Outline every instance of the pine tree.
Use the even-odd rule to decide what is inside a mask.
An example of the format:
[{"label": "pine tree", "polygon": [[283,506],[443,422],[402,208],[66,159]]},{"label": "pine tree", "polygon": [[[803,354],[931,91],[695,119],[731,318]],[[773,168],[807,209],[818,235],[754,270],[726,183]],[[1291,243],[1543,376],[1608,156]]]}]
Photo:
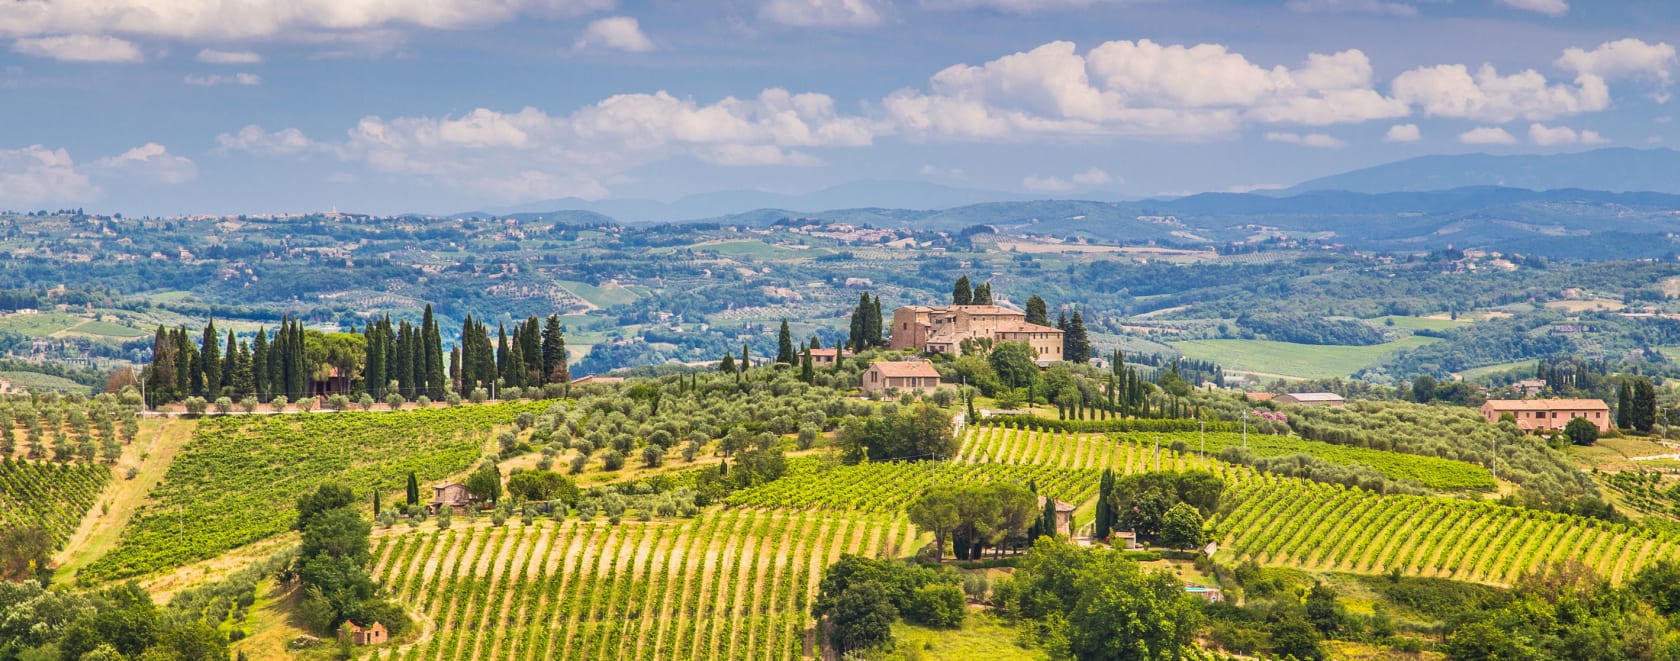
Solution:
[{"label": "pine tree", "polygon": [[1049,326],[1049,321],[1047,315],[1047,304],[1042,298],[1035,294],[1030,296],[1026,303],[1025,315],[1025,322],[1043,326]]},{"label": "pine tree", "polygon": [[732,374],[736,373],[736,367],[734,357],[732,352],[725,352],[719,363],[719,371],[726,374]]},{"label": "pine tree", "polygon": [[973,302],[974,293],[967,275],[966,274],[959,277],[954,283],[952,295],[952,305],[958,306],[969,305]]},{"label": "pine tree", "polygon": [[791,336],[790,329],[787,321],[784,317],[781,322],[780,328],[778,334],[778,351],[776,362],[782,364],[793,365],[797,359]]}]

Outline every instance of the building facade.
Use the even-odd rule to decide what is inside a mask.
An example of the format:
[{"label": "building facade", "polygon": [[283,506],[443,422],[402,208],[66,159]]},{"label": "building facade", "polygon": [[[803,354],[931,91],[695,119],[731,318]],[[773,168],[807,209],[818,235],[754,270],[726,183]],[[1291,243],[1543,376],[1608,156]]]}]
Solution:
[{"label": "building facade", "polygon": [[1024,313],[993,305],[970,305],[966,306],[908,306],[897,308],[893,313],[890,347],[897,350],[911,349],[931,353],[961,354],[963,340],[989,340],[993,342],[1025,342],[1034,349],[1039,360],[1056,361],[1062,359],[1063,331],[1053,327],[1027,323]]},{"label": "building facade", "polygon": [[1316,406],[1342,407],[1345,403],[1344,398],[1334,393],[1324,393],[1288,393],[1275,396],[1270,401],[1281,403]]},{"label": "building facade", "polygon": [[886,361],[872,363],[868,369],[862,373],[860,387],[863,392],[868,393],[893,389],[904,391],[929,392],[941,387],[940,375],[930,362],[923,360],[911,361]]},{"label": "building facade", "polygon": [[1480,410],[1489,423],[1497,423],[1504,414],[1509,413],[1513,415],[1519,428],[1525,431],[1562,430],[1572,418],[1584,418],[1596,425],[1601,432],[1610,430],[1613,422],[1608,405],[1600,399],[1528,399],[1524,400],[1490,400],[1483,404]]}]

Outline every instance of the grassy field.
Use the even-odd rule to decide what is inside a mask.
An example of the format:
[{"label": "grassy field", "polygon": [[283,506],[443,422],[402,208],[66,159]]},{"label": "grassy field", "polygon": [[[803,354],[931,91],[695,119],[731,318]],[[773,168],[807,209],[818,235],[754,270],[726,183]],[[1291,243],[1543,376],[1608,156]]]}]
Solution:
[{"label": "grassy field", "polygon": [[0,330],[13,332],[32,337],[46,337],[58,332],[74,327],[85,322],[86,318],[61,312],[44,312],[37,314],[10,314],[0,317]]},{"label": "grassy field", "polygon": [[87,321],[66,330],[70,333],[130,339],[150,335],[147,331],[104,321]]},{"label": "grassy field", "polygon": [[1465,381],[1473,381],[1487,377],[1493,374],[1520,368],[1531,370],[1537,365],[1538,360],[1524,360],[1479,367],[1463,371],[1459,374]]},{"label": "grassy field", "polygon": [[1459,320],[1397,315],[1391,315],[1367,320],[1381,326],[1387,326],[1389,321],[1393,322],[1392,327],[1407,330],[1417,330],[1448,331],[1474,323],[1469,320]]},{"label": "grassy field", "polygon": [[577,281],[558,281],[558,284],[573,294],[597,307],[607,307],[632,303],[642,296],[632,289],[613,283],[607,283],[601,286],[596,286]]},{"label": "grassy field", "polygon": [[63,392],[90,392],[89,387],[61,377],[33,372],[9,371],[0,372],[0,378],[10,382],[18,387],[36,390],[49,390]]},{"label": "grassy field", "polygon": [[1019,631],[992,615],[971,612],[959,630],[936,629],[900,622],[894,625],[895,649],[886,658],[890,660],[965,661],[972,659],[986,659],[990,661],[1039,661],[1049,659],[1048,653],[1040,649],[1024,648],[1018,645]]},{"label": "grassy field", "polygon": [[1372,346],[1343,346],[1298,344],[1263,340],[1219,339],[1175,342],[1170,345],[1189,358],[1213,361],[1232,371],[1254,372],[1304,378],[1346,377],[1394,352],[1425,345],[1439,339],[1416,336],[1410,336],[1396,341]]}]

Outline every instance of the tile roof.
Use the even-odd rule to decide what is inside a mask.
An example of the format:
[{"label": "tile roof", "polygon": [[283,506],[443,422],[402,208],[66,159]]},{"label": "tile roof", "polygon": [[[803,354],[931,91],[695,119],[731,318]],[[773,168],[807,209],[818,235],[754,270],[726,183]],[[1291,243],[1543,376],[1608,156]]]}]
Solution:
[{"label": "tile roof", "polygon": [[873,363],[871,367],[878,370],[883,376],[891,378],[908,377],[926,377],[939,378],[939,372],[928,361],[884,361]]},{"label": "tile roof", "polygon": [[1578,409],[1593,410],[1608,410],[1608,406],[1604,401],[1595,399],[1532,399],[1528,400],[1490,400],[1484,405],[1494,410],[1511,411],[1574,410]]}]

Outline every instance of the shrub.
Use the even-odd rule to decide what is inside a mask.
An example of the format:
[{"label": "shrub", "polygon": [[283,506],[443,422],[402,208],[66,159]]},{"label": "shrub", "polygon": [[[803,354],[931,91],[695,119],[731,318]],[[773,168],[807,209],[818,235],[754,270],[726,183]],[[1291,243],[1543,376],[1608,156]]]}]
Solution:
[{"label": "shrub", "polygon": [[485,388],[479,387],[473,389],[470,394],[469,399],[473,404],[481,404],[487,401],[489,397],[488,391]]},{"label": "shrub", "polygon": [[358,403],[363,411],[371,411],[376,404],[376,400],[369,394],[365,393],[359,398]]},{"label": "shrub", "polygon": [[202,416],[206,411],[208,404],[202,397],[194,397],[189,397],[183,401],[183,405],[188,413],[195,416]]},{"label": "shrub", "polygon": [[282,395],[277,395],[270,400],[271,408],[276,412],[283,412],[288,404],[289,402],[286,396]]},{"label": "shrub", "polygon": [[231,413],[234,407],[234,401],[229,397],[224,396],[216,399],[214,404],[218,413],[225,415]]},{"label": "shrub", "polygon": [[340,394],[331,396],[328,400],[328,407],[333,410],[338,411],[343,411],[348,409],[350,405],[349,397],[345,395]]},{"label": "shrub", "polygon": [[316,399],[308,397],[300,398],[296,403],[296,408],[301,412],[307,413],[311,411],[316,403]]},{"label": "shrub", "polygon": [[932,583],[916,589],[905,603],[902,614],[907,621],[934,627],[953,628],[960,627],[966,611],[966,598],[961,587],[948,583]]},{"label": "shrub", "polygon": [[259,401],[254,396],[247,396],[242,399],[239,404],[243,411],[248,414],[253,413],[259,405]]},{"label": "shrub", "polygon": [[401,394],[394,392],[390,392],[385,398],[385,403],[389,409],[394,410],[400,409],[406,402],[406,400]]},{"label": "shrub", "polygon": [[418,407],[425,408],[429,408],[432,404],[432,399],[425,395],[420,395],[414,400]]},{"label": "shrub", "polygon": [[606,451],[602,456],[604,470],[609,471],[617,471],[624,467],[625,459],[625,455],[615,448]]}]

